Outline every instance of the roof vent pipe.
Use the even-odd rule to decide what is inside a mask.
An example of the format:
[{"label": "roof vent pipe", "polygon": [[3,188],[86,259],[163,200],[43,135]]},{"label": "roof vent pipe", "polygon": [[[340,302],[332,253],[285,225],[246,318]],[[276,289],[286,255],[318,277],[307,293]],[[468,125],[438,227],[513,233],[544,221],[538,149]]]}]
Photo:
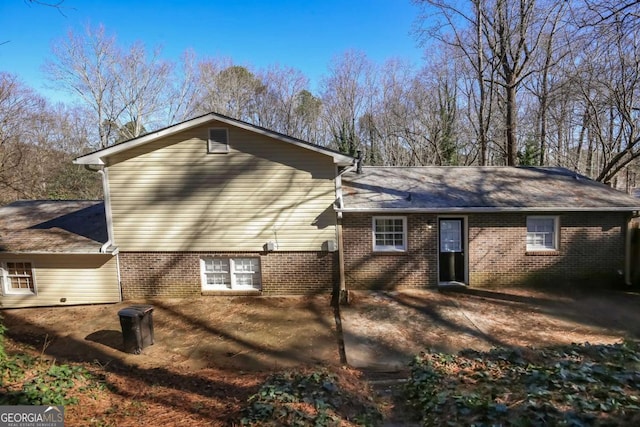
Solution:
[{"label": "roof vent pipe", "polygon": [[357,152],[357,168],[356,170],[357,174],[362,174],[362,152],[363,151],[359,150]]}]

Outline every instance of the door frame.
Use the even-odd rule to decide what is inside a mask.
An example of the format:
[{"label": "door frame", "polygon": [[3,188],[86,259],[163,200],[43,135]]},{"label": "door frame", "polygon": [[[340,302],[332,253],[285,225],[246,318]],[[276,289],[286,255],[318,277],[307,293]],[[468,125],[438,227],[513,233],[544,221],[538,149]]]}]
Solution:
[{"label": "door frame", "polygon": [[453,283],[451,282],[441,282],[440,279],[440,219],[460,219],[462,222],[463,246],[464,270],[464,280],[461,282],[468,286],[469,280],[469,240],[468,219],[467,215],[445,214],[447,215],[438,215],[436,219],[437,223],[437,250],[436,254],[437,270],[436,275],[437,283],[440,284]]}]

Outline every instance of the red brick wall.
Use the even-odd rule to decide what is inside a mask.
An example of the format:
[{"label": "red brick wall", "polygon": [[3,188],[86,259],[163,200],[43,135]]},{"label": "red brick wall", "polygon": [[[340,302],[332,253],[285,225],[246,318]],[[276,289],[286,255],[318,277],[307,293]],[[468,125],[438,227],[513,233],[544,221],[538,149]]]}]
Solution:
[{"label": "red brick wall", "polygon": [[[408,241],[408,251],[403,253],[381,253],[372,251],[372,214],[356,214],[351,213],[345,214],[342,221],[343,231],[346,289],[389,289],[413,287],[424,287],[433,285],[437,279],[437,242],[436,215],[422,214],[407,215]],[[429,230],[429,222],[433,226]]]},{"label": "red brick wall", "polygon": [[325,252],[285,252],[257,253],[211,253],[177,252],[121,252],[119,257],[121,280],[124,300],[129,299],[156,297],[187,297],[201,295],[200,259],[205,256],[217,255],[230,256],[249,256],[261,258],[262,294],[307,294],[331,292],[338,279],[337,253]]},{"label": "red brick wall", "polygon": [[[468,225],[468,277],[470,285],[481,287],[509,285],[554,283],[561,280],[564,284],[612,284],[621,279],[618,272],[624,269],[625,244],[624,227],[627,216],[623,213],[559,213],[560,235],[559,251],[551,253],[526,253],[526,214],[497,213],[460,215],[466,217]],[[346,285],[348,289],[388,289],[433,286],[437,284],[437,218],[435,214],[407,214],[408,232],[408,249],[406,253],[383,254],[372,252],[372,214],[359,214],[347,213],[343,219],[343,235],[345,255]]]},{"label": "red brick wall", "polygon": [[558,214],[560,230],[558,251],[540,253],[526,252],[526,214],[469,215],[469,260],[470,286],[497,286],[505,284],[557,284],[603,285],[614,284],[624,279],[617,272],[624,272],[626,214],[622,213],[562,213]]}]

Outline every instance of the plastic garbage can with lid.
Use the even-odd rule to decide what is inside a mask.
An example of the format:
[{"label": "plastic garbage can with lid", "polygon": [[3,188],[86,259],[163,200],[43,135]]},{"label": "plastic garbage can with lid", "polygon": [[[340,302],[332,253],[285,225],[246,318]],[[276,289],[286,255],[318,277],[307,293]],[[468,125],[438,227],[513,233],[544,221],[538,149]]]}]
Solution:
[{"label": "plastic garbage can with lid", "polygon": [[152,317],[153,307],[149,305],[135,305],[120,310],[118,313],[122,329],[123,337],[124,351],[128,353],[140,354],[143,349],[155,343],[154,342],[153,320]]}]

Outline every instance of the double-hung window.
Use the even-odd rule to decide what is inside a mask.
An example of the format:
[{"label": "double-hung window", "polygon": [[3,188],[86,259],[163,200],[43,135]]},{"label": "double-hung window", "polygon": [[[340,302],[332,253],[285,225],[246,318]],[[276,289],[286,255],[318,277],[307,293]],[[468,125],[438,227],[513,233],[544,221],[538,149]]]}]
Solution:
[{"label": "double-hung window", "polygon": [[31,262],[19,261],[10,261],[0,264],[2,276],[1,276],[3,292],[4,294],[35,295],[36,291],[33,269]]},{"label": "double-hung window", "polygon": [[526,251],[554,251],[558,249],[558,216],[528,216],[526,220],[527,224],[526,245]]},{"label": "double-hung window", "polygon": [[373,251],[389,251],[402,252],[407,250],[407,224],[406,217],[384,216],[373,217]]},{"label": "double-hung window", "polygon": [[238,258],[213,257],[201,259],[202,283],[203,290],[261,290],[260,258]]}]

